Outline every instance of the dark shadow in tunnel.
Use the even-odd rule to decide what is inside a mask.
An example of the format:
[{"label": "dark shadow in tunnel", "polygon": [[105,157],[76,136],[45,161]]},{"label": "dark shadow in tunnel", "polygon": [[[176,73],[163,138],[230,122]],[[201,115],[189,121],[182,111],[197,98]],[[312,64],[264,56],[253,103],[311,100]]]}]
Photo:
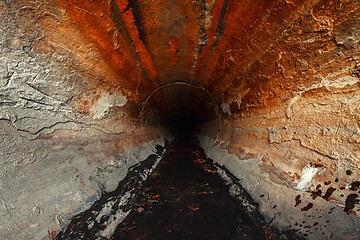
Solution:
[{"label": "dark shadow in tunnel", "polygon": [[160,87],[153,91],[146,100],[142,108],[141,118],[143,126],[154,128],[159,128],[178,139],[186,139],[201,133],[210,129],[215,134],[220,130],[220,123],[219,108],[217,103],[210,93],[200,86],[195,85],[184,82],[174,82]]}]

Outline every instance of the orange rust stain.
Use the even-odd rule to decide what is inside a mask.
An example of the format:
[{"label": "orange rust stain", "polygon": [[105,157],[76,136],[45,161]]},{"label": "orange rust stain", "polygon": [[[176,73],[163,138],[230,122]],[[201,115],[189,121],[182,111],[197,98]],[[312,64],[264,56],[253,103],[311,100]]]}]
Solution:
[{"label": "orange rust stain", "polygon": [[[118,12],[126,8],[127,2],[119,6],[119,11],[115,2],[104,0],[93,1],[71,0],[58,0],[54,3],[65,14],[61,17],[61,21],[55,24],[48,21],[41,21],[42,27],[46,33],[46,40],[44,45],[39,46],[41,51],[55,51],[58,49],[53,50],[52,45],[62,50],[65,49],[69,54],[74,64],[71,66],[83,74],[81,80],[89,84],[84,86],[84,92],[77,98],[77,110],[81,113],[87,115],[91,115],[91,108],[101,94],[101,92],[108,92],[121,91],[129,100],[137,103],[142,101],[149,93],[159,85],[154,81],[145,81],[146,78],[154,79],[157,75],[151,58],[144,45],[139,39],[139,34],[134,22],[132,11]],[[88,92],[85,88],[93,88],[97,88],[98,94]]]},{"label": "orange rust stain", "polygon": [[[224,21],[224,32],[217,43],[216,48],[206,60],[206,71],[202,70],[202,66],[198,68],[201,74],[198,75],[203,84],[213,93],[225,95],[229,102],[234,96],[228,96],[245,83],[251,89],[242,99],[238,114],[248,113],[277,106],[293,96],[289,94],[292,90],[296,91],[297,86],[303,84],[318,81],[313,77],[322,65],[335,56],[340,60],[327,65],[322,71],[327,72],[339,67],[345,58],[336,56],[339,47],[325,34],[320,31],[314,32],[313,25],[320,21],[325,23],[326,30],[337,32],[337,27],[354,16],[348,14],[359,6],[355,1],[351,1],[346,5],[336,1],[307,1],[293,0],[294,5],[284,1],[261,1],[229,1]],[[307,39],[324,39],[321,41],[307,42]],[[299,57],[307,66],[302,66],[298,61]],[[321,54],[316,53],[321,49]],[[307,14],[311,10],[313,14]]]},{"label": "orange rust stain", "polygon": [[[152,57],[158,73],[158,80],[164,84],[174,81],[181,81],[185,79],[192,79],[192,71],[194,63],[194,50],[198,44],[199,32],[200,27],[198,23],[199,17],[199,11],[201,7],[201,1],[190,1],[176,0],[172,1],[164,0],[159,0],[155,1],[140,1],[139,7],[143,24],[142,31],[146,33],[146,45]],[[175,55],[169,52],[169,42],[172,38],[176,38],[180,40],[180,44],[176,55],[178,59],[176,65],[171,57]]]},{"label": "orange rust stain", "polygon": [[208,40],[206,44],[202,50],[202,54],[199,58],[196,69],[197,69],[197,78],[200,78],[202,73],[203,73],[203,69],[206,62],[206,60],[209,56],[212,44],[215,39],[215,36],[218,23],[221,15],[221,11],[224,3],[224,0],[217,0],[215,4],[212,14],[211,19],[212,23],[210,27],[207,30],[207,38]]},{"label": "orange rust stain", "polygon": [[128,0],[116,0],[116,4],[117,4],[121,12],[124,12],[127,7],[129,3]]},{"label": "orange rust stain", "polygon": [[138,29],[134,22],[134,17],[132,9],[130,8],[126,11],[125,11],[128,5],[128,0],[116,0],[116,3],[121,11],[121,15],[136,49],[139,52],[141,63],[143,67],[147,72],[151,79],[154,80],[157,76],[157,72],[151,56],[144,44],[140,39]]},{"label": "orange rust stain", "polygon": [[180,40],[177,38],[171,38],[169,41],[169,45],[170,59],[170,63],[171,65],[175,65],[177,64],[179,59],[178,58],[177,54],[179,50],[180,44]]},{"label": "orange rust stain", "polygon": [[[271,4],[274,5],[271,1],[259,0],[261,1],[235,2],[230,0],[224,19],[224,26],[225,24],[224,36],[217,42],[216,51],[211,54],[211,61],[208,61],[207,66],[208,71],[204,72],[202,76],[203,78],[214,79],[210,74],[214,74],[221,79],[225,76],[233,78],[234,76],[229,75],[228,69],[237,69],[245,66],[250,63],[249,59],[245,60],[243,54],[245,52],[251,51],[254,46],[251,45],[252,37],[254,33],[264,21],[263,20],[267,10],[271,8]],[[249,56],[251,59],[250,61],[254,61],[254,54],[250,52],[245,56]],[[264,31],[263,35],[266,35],[266,31]],[[246,65],[242,61],[244,58]]]},{"label": "orange rust stain", "polygon": [[[230,1],[224,18],[224,32],[217,42],[215,51],[211,52],[206,63],[206,70],[201,75],[202,82],[208,87],[210,91],[215,91],[227,95],[234,92],[233,88],[241,88],[241,85],[246,84],[250,90],[245,94],[238,112],[244,112],[244,106],[250,106],[253,108],[270,107],[269,100],[279,95],[281,91],[275,81],[269,81],[269,79],[274,77],[271,71],[278,56],[277,47],[280,45],[272,44],[274,40],[280,38],[286,23],[281,19],[286,19],[301,8],[303,4],[296,4],[296,8],[291,4],[281,3],[278,1],[269,1],[262,0],[258,1],[239,2]],[[286,97],[286,93],[281,96]],[[287,81],[283,84],[289,84]],[[268,57],[264,57],[266,53]]]},{"label": "orange rust stain", "polygon": [[[59,7],[66,10],[66,19],[60,26],[59,24],[57,31],[50,30],[55,37],[62,37],[61,43],[77,56],[82,64],[81,66],[90,66],[87,72],[93,72],[111,85],[120,85],[124,88],[133,91],[135,88],[139,77],[137,63],[128,47],[128,43],[122,33],[118,31],[111,18],[111,7],[108,1],[102,0],[89,2],[89,1],[68,0],[66,1],[58,1]],[[92,57],[95,53],[99,56]]]},{"label": "orange rust stain", "polygon": [[[309,79],[323,63],[335,55],[338,60],[327,65],[325,71],[341,66],[345,57],[338,57],[335,53],[339,47],[334,41],[328,39],[321,31],[315,33],[313,27],[318,22],[331,25],[332,32],[336,32],[345,19],[353,19],[357,16],[351,13],[360,6],[357,1],[347,1],[348,5],[338,1],[292,0],[291,2],[282,0],[234,1],[229,0],[223,22],[225,26],[214,47],[214,41],[217,37],[217,30],[225,0],[205,0],[211,7],[211,18],[205,20],[209,24],[199,26],[199,12],[203,12],[203,1],[184,1],[176,0],[140,1],[140,9],[130,9],[128,0],[117,0],[113,1],[103,0],[94,1],[76,0],[56,0],[64,14],[55,31],[47,22],[47,31],[52,35],[66,38],[59,41],[54,37],[50,40],[71,51],[80,67],[84,68],[94,76],[93,83],[106,82],[101,88],[118,87],[123,90],[134,99],[140,99],[151,91],[157,83],[153,81],[145,81],[146,77],[162,81],[174,81],[172,77],[185,78],[187,73],[194,79],[198,80],[215,95],[222,96],[231,102],[237,97],[234,89],[242,91],[242,85],[246,86],[246,94],[238,94],[242,96],[238,114],[247,114],[253,111],[272,107],[283,102],[299,84],[310,83]],[[204,33],[202,29],[205,25],[207,42],[200,50],[194,72],[188,70],[194,66],[194,49],[199,45],[198,40]],[[141,15],[143,26],[137,26],[137,14]],[[311,36],[322,41],[308,42]],[[142,34],[146,35],[146,43],[142,42]],[[300,66],[304,62],[313,68]],[[323,51],[321,55],[317,54],[319,49]],[[298,61],[300,55],[302,62]]]}]

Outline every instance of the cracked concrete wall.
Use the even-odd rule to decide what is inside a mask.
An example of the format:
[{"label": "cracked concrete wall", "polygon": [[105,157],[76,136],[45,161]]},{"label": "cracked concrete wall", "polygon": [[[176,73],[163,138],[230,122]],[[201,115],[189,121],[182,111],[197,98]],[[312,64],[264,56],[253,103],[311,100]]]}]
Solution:
[{"label": "cracked concrete wall", "polygon": [[[332,200],[328,201],[324,198],[325,195],[332,196],[328,193],[314,198],[313,194],[303,191],[299,191],[286,183],[275,174],[279,170],[277,165],[273,166],[272,172],[265,168],[263,164],[263,155],[258,152],[246,157],[244,153],[240,157],[238,152],[234,153],[230,153],[226,145],[213,139],[202,136],[200,141],[208,156],[227,168],[233,174],[238,178],[242,186],[250,193],[252,197],[259,205],[260,212],[264,215],[266,222],[271,226],[283,231],[289,231],[297,233],[306,239],[358,239],[359,233],[359,218],[348,214],[340,203],[337,203]],[[325,185],[321,183],[322,188],[335,185],[330,183]]]},{"label": "cracked concrete wall", "polygon": [[[289,98],[289,105],[284,104],[283,108],[273,109],[269,112],[263,112],[242,117],[241,119],[225,119],[221,134],[216,138],[201,137],[201,142],[208,156],[227,168],[239,179],[244,187],[260,205],[260,209],[270,224],[285,231],[295,231],[309,239],[356,239],[360,236],[359,227],[360,222],[359,193],[360,127],[359,123],[360,109],[360,86],[357,82],[341,88],[326,89],[303,95],[294,102]],[[291,103],[291,115],[287,114]]]},{"label": "cracked concrete wall", "polygon": [[[114,190],[119,182],[126,174],[129,167],[145,159],[154,152],[157,144],[164,145],[164,139],[157,133],[149,131],[145,134],[137,119],[128,114],[127,108],[128,98],[120,92],[114,92],[110,88],[100,89],[101,82],[89,83],[88,79],[92,77],[91,72],[82,71],[84,65],[71,58],[71,53],[55,47],[40,51],[42,41],[48,43],[46,32],[40,25],[42,18],[54,17],[45,9],[52,10],[51,3],[44,2],[31,8],[28,1],[0,1],[0,154],[0,239],[47,239],[52,233],[60,230],[72,216],[90,207],[100,196],[102,192]],[[87,107],[81,106],[81,101],[93,101]]]},{"label": "cracked concrete wall", "polygon": [[[224,116],[222,130],[218,137],[201,136],[202,146],[206,149],[208,156],[226,167],[239,178],[244,186],[260,204],[263,213],[270,223],[284,230],[295,231],[310,239],[321,239],[325,238],[338,239],[346,238],[357,239],[360,235],[358,229],[360,222],[359,174],[360,154],[360,119],[359,28],[359,1],[288,1],[284,2],[270,1],[266,6],[260,2],[253,2],[254,7],[262,7],[263,11],[256,11],[238,4],[238,15],[232,20],[228,19],[227,38],[216,47],[208,66],[214,68],[213,72],[208,71],[212,92],[223,97],[222,105]],[[234,28],[228,26],[241,22],[241,27]],[[245,13],[252,10],[254,15]]]}]

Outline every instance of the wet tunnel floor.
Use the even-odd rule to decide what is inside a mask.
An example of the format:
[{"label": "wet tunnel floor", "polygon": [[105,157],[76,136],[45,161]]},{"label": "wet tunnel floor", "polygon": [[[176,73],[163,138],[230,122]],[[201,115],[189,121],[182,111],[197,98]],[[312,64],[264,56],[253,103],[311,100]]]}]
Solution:
[{"label": "wet tunnel floor", "polygon": [[227,239],[258,239],[258,230],[251,224],[243,223],[239,226],[239,210],[235,199],[230,196],[228,187],[224,183],[223,179],[217,174],[217,170],[211,160],[207,159],[203,151],[196,141],[196,139],[186,141],[176,140],[169,145],[165,155],[157,167],[146,181],[139,193],[135,208],[118,227],[115,232],[114,239],[174,239],[212,239],[216,240]]},{"label": "wet tunnel floor", "polygon": [[[87,210],[73,217],[54,238],[49,235],[50,239],[89,239],[174,240],[205,240],[278,239],[300,239],[290,232],[282,233],[270,228],[259,211],[259,207],[231,173],[221,166],[215,164],[207,157],[195,138],[194,139],[176,140],[167,145],[165,153],[159,162],[159,158],[164,149],[158,145],[156,154],[150,155],[147,159],[129,169],[128,173],[113,192],[103,192],[102,196]],[[157,167],[151,171],[155,165]]]}]

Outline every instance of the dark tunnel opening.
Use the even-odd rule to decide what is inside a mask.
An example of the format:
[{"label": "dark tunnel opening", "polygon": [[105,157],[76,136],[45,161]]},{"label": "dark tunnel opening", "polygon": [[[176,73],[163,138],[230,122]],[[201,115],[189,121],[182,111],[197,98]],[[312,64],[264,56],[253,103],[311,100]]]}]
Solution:
[{"label": "dark tunnel opening", "polygon": [[220,117],[218,104],[210,93],[205,89],[200,86],[195,85],[184,82],[176,82],[170,84],[164,85],[156,89],[145,101],[141,114],[142,124],[153,128],[159,128],[176,138],[188,138],[202,133],[211,129],[215,134],[220,131]]}]

